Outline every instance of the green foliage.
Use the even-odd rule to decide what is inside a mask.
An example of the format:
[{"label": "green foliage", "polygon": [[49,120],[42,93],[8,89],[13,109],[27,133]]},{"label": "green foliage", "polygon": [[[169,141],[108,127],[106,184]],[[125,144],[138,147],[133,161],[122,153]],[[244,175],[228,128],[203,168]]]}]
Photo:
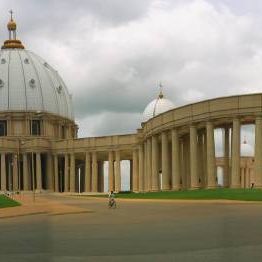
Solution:
[{"label": "green foliage", "polygon": [[12,207],[18,206],[21,204],[13,200],[6,196],[2,195],[0,195],[0,210],[1,208]]}]

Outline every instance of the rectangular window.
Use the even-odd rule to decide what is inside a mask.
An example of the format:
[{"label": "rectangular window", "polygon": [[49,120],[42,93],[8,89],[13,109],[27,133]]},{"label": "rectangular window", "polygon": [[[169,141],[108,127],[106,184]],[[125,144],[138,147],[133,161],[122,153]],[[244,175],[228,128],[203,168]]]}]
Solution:
[{"label": "rectangular window", "polygon": [[5,120],[0,120],[0,136],[7,136],[7,121]]},{"label": "rectangular window", "polygon": [[30,123],[31,121],[30,125],[31,129],[30,127],[31,130],[30,131],[31,135],[34,135],[39,136],[41,134],[40,123],[41,125],[40,120],[31,120]]},{"label": "rectangular window", "polygon": [[61,130],[62,134],[61,135],[62,139],[66,139],[66,126],[62,125]]}]

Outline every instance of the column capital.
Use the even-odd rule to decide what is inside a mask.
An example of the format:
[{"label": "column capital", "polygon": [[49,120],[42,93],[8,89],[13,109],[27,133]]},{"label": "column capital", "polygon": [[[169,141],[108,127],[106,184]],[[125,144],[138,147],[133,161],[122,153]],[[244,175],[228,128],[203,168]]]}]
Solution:
[{"label": "column capital", "polygon": [[213,121],[211,120],[207,120],[206,123],[206,125],[212,125],[213,127]]},{"label": "column capital", "polygon": [[242,117],[243,116],[236,115],[232,117],[232,121],[233,123],[237,121],[241,121]]},{"label": "column capital", "polygon": [[85,157],[90,157],[91,156],[91,152],[89,151],[85,151]]},{"label": "column capital", "polygon": [[167,133],[171,130],[169,129],[167,130],[163,130],[162,129],[161,134],[169,134]]},{"label": "column capital", "polygon": [[115,154],[116,158],[119,157],[120,159],[121,154],[120,150],[115,150]]},{"label": "column capital", "polygon": [[171,131],[171,133],[178,133],[178,128],[172,128]]}]

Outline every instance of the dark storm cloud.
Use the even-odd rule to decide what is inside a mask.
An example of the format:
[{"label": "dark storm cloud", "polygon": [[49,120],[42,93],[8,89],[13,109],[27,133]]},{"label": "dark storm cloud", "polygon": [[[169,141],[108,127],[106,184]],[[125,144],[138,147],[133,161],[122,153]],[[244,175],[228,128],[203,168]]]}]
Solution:
[{"label": "dark storm cloud", "polygon": [[141,115],[138,113],[116,113],[118,114],[108,112],[107,113],[95,114],[89,116],[84,119],[76,120],[79,125],[79,136],[82,137],[88,133],[88,136],[104,136],[110,134],[116,134],[118,135],[135,133],[138,128],[140,128]]},{"label": "dark storm cloud", "polygon": [[[59,25],[63,30],[66,25],[74,21],[77,23],[84,16],[93,16],[99,23],[103,23],[105,25],[117,25],[131,21],[143,17],[146,13],[147,8],[151,0],[134,0],[130,1],[116,0],[78,0],[74,1],[70,0],[47,0],[43,1],[39,0],[28,0],[24,1],[18,0],[2,0],[1,5],[3,14],[1,16],[6,17],[9,15],[3,13],[13,9],[14,9],[16,15],[26,28],[31,31],[32,30],[47,28],[54,29],[51,25]],[[1,21],[5,21],[2,18]],[[39,27],[35,25],[41,25]]]}]

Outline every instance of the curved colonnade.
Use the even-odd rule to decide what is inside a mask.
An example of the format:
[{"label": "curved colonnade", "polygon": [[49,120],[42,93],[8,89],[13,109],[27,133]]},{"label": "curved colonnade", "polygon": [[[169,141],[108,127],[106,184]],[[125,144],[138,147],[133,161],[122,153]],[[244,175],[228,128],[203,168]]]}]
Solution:
[{"label": "curved colonnade", "polygon": [[[40,191],[44,189],[57,192],[103,192],[105,188],[104,181],[104,162],[108,160],[108,190],[121,191],[121,160],[130,160],[130,187],[132,191],[137,192],[204,188],[212,188],[217,187],[217,177],[216,172],[217,160],[215,156],[214,128],[223,128],[224,157],[219,160],[224,170],[224,186],[234,188],[243,187],[244,183],[241,179],[240,132],[242,124],[255,124],[255,146],[254,169],[254,185],[257,189],[262,187],[262,94],[250,94],[212,99],[179,107],[159,115],[142,124],[142,128],[137,130],[136,134],[76,139],[70,139],[51,140],[42,136],[37,138],[28,138],[27,143],[19,146],[19,164],[15,161],[8,162],[10,167],[6,168],[7,157],[5,151],[13,159],[17,158],[17,142],[6,138],[1,138],[1,190],[6,190],[12,186],[13,191],[20,189],[26,191],[32,189],[33,173],[35,180],[35,188]],[[13,181],[8,183],[8,179]]]}]

